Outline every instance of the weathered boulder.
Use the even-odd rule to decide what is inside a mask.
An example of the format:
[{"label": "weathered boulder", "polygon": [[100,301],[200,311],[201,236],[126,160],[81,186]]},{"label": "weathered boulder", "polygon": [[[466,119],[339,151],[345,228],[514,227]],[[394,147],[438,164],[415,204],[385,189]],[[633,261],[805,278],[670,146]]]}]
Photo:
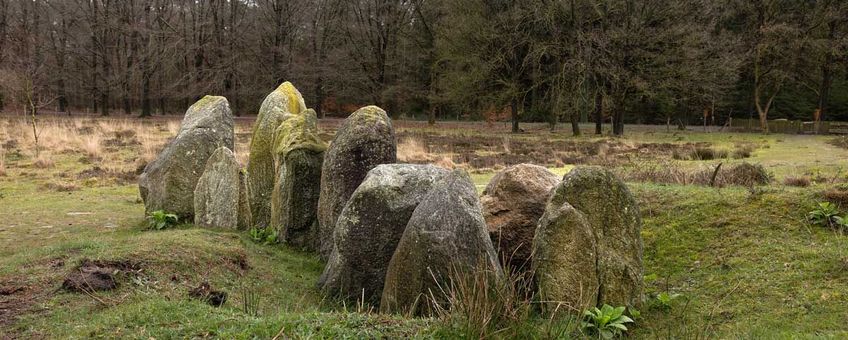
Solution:
[{"label": "weathered boulder", "polygon": [[319,243],[318,234],[317,208],[320,191],[320,181],[323,156],[326,145],[318,136],[317,119],[314,111],[309,109],[284,121],[275,131],[274,152],[274,162],[278,176],[272,192],[271,217],[271,227],[277,231],[278,240],[295,247],[310,251],[317,251]]},{"label": "weathered boulder", "polygon": [[567,202],[551,202],[547,204],[546,210],[539,222],[535,234],[532,263],[540,300],[545,311],[551,313],[558,311],[566,313],[577,313],[597,304],[597,297],[599,285],[597,267],[597,247],[594,232],[583,215]]},{"label": "weathered boulder", "polygon": [[195,213],[194,220],[195,225],[203,227],[236,228],[238,223],[239,186],[239,165],[232,151],[225,147],[219,147],[207,161],[203,174],[198,181],[194,194],[194,209]]},{"label": "weathered boulder", "polygon": [[435,306],[447,307],[448,302],[443,290],[452,285],[453,280],[466,280],[477,275],[486,275],[496,279],[502,277],[501,268],[488,233],[475,187],[467,173],[457,170],[445,176],[437,182],[414,211],[388,267],[380,308],[385,312],[410,313],[416,315],[432,315],[437,310]]},{"label": "weathered boulder", "polygon": [[238,221],[237,228],[240,230],[248,230],[253,227],[252,216],[248,192],[249,184],[249,179],[245,170],[241,169],[239,172],[239,186],[238,209]]},{"label": "weathered boulder", "polygon": [[285,82],[267,96],[261,106],[254,127],[250,147],[250,152],[247,169],[249,188],[248,192],[254,225],[261,228],[267,227],[270,223],[271,211],[271,195],[277,173],[274,164],[274,145],[275,131],[287,117],[299,114],[307,108],[300,93],[290,82]]},{"label": "weathered boulder", "polygon": [[383,110],[375,106],[368,106],[360,109],[349,116],[339,129],[325,154],[321,176],[321,192],[318,207],[319,226],[321,243],[320,250],[321,257],[326,260],[332,251],[333,245],[332,238],[338,217],[351,195],[361,183],[369,171],[379,164],[397,163],[395,136],[390,119]]},{"label": "weathered boulder", "polygon": [[323,273],[319,279],[318,286],[325,294],[353,301],[360,300],[364,295],[364,302],[375,305],[380,302],[387,268],[392,256],[413,212],[436,181],[448,173],[447,170],[430,165],[394,164],[378,165],[369,172],[364,181],[354,192],[339,217],[334,235],[334,248]]},{"label": "weathered boulder", "polygon": [[[582,215],[593,234],[596,244],[597,297],[595,303],[617,306],[636,306],[641,302],[643,269],[642,257],[641,220],[638,205],[624,183],[608,170],[597,167],[578,167],[567,174],[554,191],[548,203],[548,209],[557,209],[566,204],[570,205]],[[559,250],[567,246],[560,241],[573,236],[552,237],[537,230],[535,244],[542,248],[546,247]],[[555,272],[537,268],[536,273],[537,277],[548,275],[565,277],[565,269]],[[536,249],[535,257],[545,250]],[[557,296],[550,296],[550,300],[556,300]],[[549,293],[556,290],[547,287]],[[590,247],[585,245],[586,253]],[[540,290],[546,289],[540,285]]]},{"label": "weathered boulder", "polygon": [[208,159],[217,148],[226,147],[232,150],[234,142],[233,117],[225,97],[205,96],[189,108],[183,120],[178,134],[151,163],[146,166],[139,179],[140,194],[145,204],[146,213],[162,210],[179,215],[182,219],[192,219],[194,215],[194,191]]},{"label": "weathered boulder", "polygon": [[531,253],[533,240],[538,222],[545,211],[546,204],[552,190],[560,181],[559,177],[543,167],[530,164],[519,164],[507,168],[493,177],[488,184],[481,198],[483,213],[492,242],[497,250],[499,258],[504,265],[516,272],[523,272],[531,266]]}]

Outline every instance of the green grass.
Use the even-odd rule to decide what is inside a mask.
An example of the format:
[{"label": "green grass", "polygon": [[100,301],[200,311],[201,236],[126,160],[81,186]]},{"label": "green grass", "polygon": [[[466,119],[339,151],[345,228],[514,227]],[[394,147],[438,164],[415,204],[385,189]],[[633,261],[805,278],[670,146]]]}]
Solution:
[{"label": "green grass", "polygon": [[[278,334],[296,338],[456,338],[464,335],[462,325],[445,324],[435,319],[414,319],[370,313],[357,313],[357,307],[322,298],[314,286],[323,268],[316,256],[281,247],[254,244],[246,234],[227,230],[205,230],[186,225],[162,231],[145,231],[143,210],[136,185],[121,185],[102,180],[86,183],[72,176],[87,167],[78,162],[79,155],[56,155],[56,167],[46,170],[32,168],[26,158],[14,159],[7,176],[0,179],[0,286],[24,286],[30,298],[16,321],[0,325],[0,332],[24,338],[271,338]],[[716,189],[708,187],[628,183],[642,207],[646,301],[630,335],[636,338],[807,338],[848,336],[845,307],[848,303],[848,238],[833,231],[809,225],[804,218],[820,199],[819,193],[833,184],[818,182],[807,188],[792,188],[776,183],[754,192],[738,187]],[[718,148],[732,149],[737,141],[760,145],[748,161],[762,163],[779,178],[791,175],[807,174],[842,179],[848,151],[827,145],[825,137],[713,133],[677,133],[634,131],[625,141],[666,143],[707,142]],[[91,295],[68,293],[59,289],[65,275],[84,259],[125,260],[141,264],[141,275],[122,279],[118,290]],[[557,334],[556,325],[538,318],[500,333],[500,337],[545,338]],[[188,298],[187,291],[205,281],[229,294],[228,302],[218,309]],[[661,291],[682,294],[669,309],[659,308],[650,300]],[[240,309],[247,290],[260,297],[258,312],[255,316]],[[56,180],[74,182],[79,189],[61,193],[44,186]],[[494,174],[490,172],[471,175],[480,192]],[[520,138],[573,138],[563,133]],[[568,165],[551,170],[560,176],[573,167]],[[714,161],[691,161],[692,166],[718,163]]]}]

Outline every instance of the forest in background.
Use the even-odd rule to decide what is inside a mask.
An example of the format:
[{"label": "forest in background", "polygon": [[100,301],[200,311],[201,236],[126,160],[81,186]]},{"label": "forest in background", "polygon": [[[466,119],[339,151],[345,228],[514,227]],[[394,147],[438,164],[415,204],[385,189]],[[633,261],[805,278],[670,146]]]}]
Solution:
[{"label": "forest in background", "polygon": [[727,117],[770,119],[782,118],[812,120],[817,109],[823,120],[848,120],[848,2],[837,0],[457,0],[0,0],[0,109],[25,113],[50,112],[149,115],[181,112],[203,94],[226,95],[236,115],[255,114],[264,96],[283,81],[292,81],[321,116],[343,116],[366,104],[378,104],[396,118],[511,120],[517,132],[520,120],[569,124],[579,133],[577,122],[598,121],[612,122],[614,134],[623,134],[624,123],[640,123],[723,124]]}]

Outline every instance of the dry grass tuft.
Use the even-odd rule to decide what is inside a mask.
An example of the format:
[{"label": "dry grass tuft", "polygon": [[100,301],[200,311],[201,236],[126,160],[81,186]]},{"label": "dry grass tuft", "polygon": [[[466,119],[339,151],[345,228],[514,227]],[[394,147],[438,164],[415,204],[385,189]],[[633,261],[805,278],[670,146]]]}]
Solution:
[{"label": "dry grass tuft", "polygon": [[419,140],[415,138],[409,137],[404,139],[397,145],[397,157],[400,162],[414,162],[429,159],[430,155],[425,145]]},{"label": "dry grass tuft", "polygon": [[0,145],[0,177],[6,176],[7,173],[5,161],[5,150]]},{"label": "dry grass tuft", "polygon": [[173,120],[169,120],[166,124],[166,128],[169,133],[170,136],[176,136],[178,133],[180,129],[181,123],[180,121]]},{"label": "dry grass tuft", "polygon": [[811,185],[811,180],[810,178],[805,176],[801,177],[789,176],[784,179],[784,184],[788,186],[801,187],[807,187]]},{"label": "dry grass tuft", "polygon": [[33,166],[37,168],[42,169],[52,168],[55,164],[55,163],[51,156],[45,153],[41,153],[40,155],[33,160]]},{"label": "dry grass tuft", "polygon": [[75,191],[79,189],[78,185],[70,182],[60,181],[52,181],[43,185],[44,188],[50,190],[60,192],[68,192]]},{"label": "dry grass tuft", "polygon": [[746,144],[738,144],[733,151],[732,155],[734,159],[743,159],[751,157],[755,149],[754,145]]},{"label": "dry grass tuft", "polygon": [[618,175],[625,181],[658,183],[665,184],[698,185],[722,187],[732,185],[751,187],[759,185],[766,185],[772,181],[772,176],[763,166],[758,164],[742,163],[735,166],[716,168],[719,166],[703,166],[698,169],[689,170],[672,161],[653,163],[634,163],[631,167],[617,169]]},{"label": "dry grass tuft", "polygon": [[836,187],[826,190],[823,194],[824,199],[828,201],[838,205],[843,208],[848,208],[848,187],[843,186],[841,187]]},{"label": "dry grass tuft", "polygon": [[102,137],[98,134],[92,134],[94,135],[81,136],[78,141],[80,149],[85,153],[88,158],[92,160],[96,160],[100,159],[103,153],[102,146]]}]

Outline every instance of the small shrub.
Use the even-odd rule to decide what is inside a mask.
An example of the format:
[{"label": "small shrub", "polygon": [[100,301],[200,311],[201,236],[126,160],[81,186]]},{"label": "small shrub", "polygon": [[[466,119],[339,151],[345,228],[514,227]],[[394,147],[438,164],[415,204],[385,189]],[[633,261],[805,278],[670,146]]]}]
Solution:
[{"label": "small shrub", "polygon": [[811,181],[809,177],[799,177],[791,176],[784,179],[784,184],[788,186],[801,187],[807,187],[811,185]]},{"label": "small shrub", "polygon": [[690,159],[695,160],[711,160],[715,159],[715,151],[711,148],[702,147],[694,148],[690,154]]},{"label": "small shrub", "polygon": [[626,307],[614,307],[604,304],[600,309],[596,307],[584,312],[584,322],[581,324],[585,332],[592,334],[596,334],[598,338],[611,339],[620,335],[628,330],[625,324],[635,322],[629,317],[624,314]]},{"label": "small shrub", "polygon": [[848,188],[839,187],[835,187],[824,191],[823,195],[826,200],[844,208],[848,207]]},{"label": "small shrub", "polygon": [[751,157],[754,150],[754,147],[750,145],[744,144],[746,145],[737,145],[735,149],[733,150],[732,157],[735,159],[742,159],[749,158]]},{"label": "small shrub", "polygon": [[166,212],[162,210],[158,210],[153,212],[148,215],[148,229],[153,230],[161,230],[169,228],[174,226],[178,223],[179,219],[177,215]]},{"label": "small shrub", "polygon": [[726,172],[724,174],[724,182],[728,184],[739,185],[749,187],[769,184],[772,180],[772,175],[760,164],[755,164],[744,162],[731,168]]},{"label": "small shrub", "polygon": [[657,294],[655,301],[657,307],[664,310],[670,310],[673,302],[673,301],[677,299],[682,296],[681,294],[664,292],[660,292],[662,293]]},{"label": "small shrub", "polygon": [[259,228],[255,227],[250,229],[249,234],[252,240],[257,243],[265,245],[273,244],[277,242],[277,235],[272,228]]}]

